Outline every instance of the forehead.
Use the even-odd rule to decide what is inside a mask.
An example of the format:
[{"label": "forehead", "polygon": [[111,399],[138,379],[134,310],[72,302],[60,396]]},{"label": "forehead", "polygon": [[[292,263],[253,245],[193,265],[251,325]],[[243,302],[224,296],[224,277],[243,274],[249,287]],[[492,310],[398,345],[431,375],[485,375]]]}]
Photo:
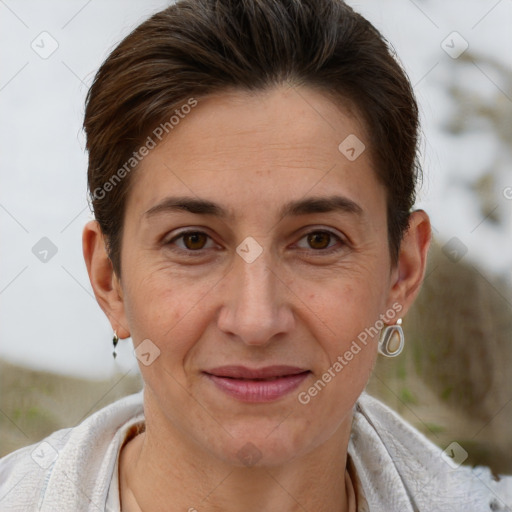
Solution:
[{"label": "forehead", "polygon": [[[313,157],[315,161],[322,159],[335,164],[339,157],[338,145],[349,135],[358,135],[360,139],[367,139],[362,118],[347,100],[342,105],[335,103],[323,93],[309,88],[283,85],[262,91],[253,91],[229,90],[199,99],[197,107],[187,115],[183,115],[179,122],[171,129],[162,146],[168,143],[179,147],[184,151],[196,149],[195,156],[199,156],[198,152],[206,152],[210,155],[229,149],[229,145],[248,150],[257,149],[262,156],[276,154],[282,150],[293,150],[286,157],[300,156],[308,158]],[[310,150],[317,147],[316,152]],[[230,161],[236,156],[232,154]]]},{"label": "forehead", "polygon": [[[198,105],[186,115],[182,114],[167,136],[142,160],[133,176],[128,203],[142,209],[151,207],[167,195],[195,195],[203,198],[222,197],[232,203],[225,208],[234,216],[237,200],[239,206],[255,200],[261,204],[264,196],[276,207],[312,190],[316,196],[336,192],[336,188],[355,201],[366,190],[378,187],[377,193],[384,195],[377,182],[369,153],[366,134],[364,124],[354,111],[342,108],[323,94],[313,89],[282,86],[270,90],[253,93],[242,91],[227,91],[198,100]],[[357,151],[356,157],[346,149]]]}]

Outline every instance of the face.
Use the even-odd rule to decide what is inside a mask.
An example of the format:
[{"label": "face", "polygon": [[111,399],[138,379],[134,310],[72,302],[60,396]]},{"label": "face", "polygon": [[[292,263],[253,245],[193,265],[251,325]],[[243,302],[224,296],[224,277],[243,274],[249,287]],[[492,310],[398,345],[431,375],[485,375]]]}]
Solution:
[{"label": "face", "polygon": [[336,106],[322,94],[307,88],[279,88],[255,94],[231,92],[204,98],[142,162],[134,175],[127,201],[121,255],[122,322],[129,327],[135,346],[148,339],[151,353],[157,347],[161,354],[149,365],[139,363],[146,387],[146,412],[148,424],[227,462],[240,464],[247,451],[266,464],[279,464],[294,457],[305,456],[348,430],[353,404],[365,386],[375,361],[377,337],[353,345],[370,326],[382,327],[382,318],[393,306],[397,270],[391,267],[387,234],[385,189],[377,179],[368,146],[357,159],[349,159],[337,148],[350,134],[367,141],[366,131],[356,115]]}]

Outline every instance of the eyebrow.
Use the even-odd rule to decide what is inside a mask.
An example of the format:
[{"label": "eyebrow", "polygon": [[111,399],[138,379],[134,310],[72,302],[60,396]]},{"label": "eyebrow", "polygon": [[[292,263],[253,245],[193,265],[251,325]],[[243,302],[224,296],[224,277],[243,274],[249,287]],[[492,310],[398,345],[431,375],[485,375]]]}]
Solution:
[{"label": "eyebrow", "polygon": [[[324,213],[335,212],[355,214],[359,216],[363,214],[363,209],[355,202],[347,197],[335,195],[325,197],[321,196],[295,200],[285,204],[280,210],[279,215],[281,219],[287,216],[297,216],[318,213]],[[211,201],[187,196],[180,197],[168,197],[146,211],[143,216],[147,218],[152,217],[158,214],[179,211],[183,211],[195,214],[204,215],[209,215],[225,219],[234,217],[233,213],[227,210],[220,205]]]}]

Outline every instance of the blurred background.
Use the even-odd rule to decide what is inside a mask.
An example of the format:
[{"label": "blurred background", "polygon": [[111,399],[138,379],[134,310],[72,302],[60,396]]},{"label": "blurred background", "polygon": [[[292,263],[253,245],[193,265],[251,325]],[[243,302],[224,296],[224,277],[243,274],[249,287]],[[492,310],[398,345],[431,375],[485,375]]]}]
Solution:
[{"label": "blurred background", "polygon": [[[405,318],[406,349],[395,361],[380,358],[367,390],[382,399],[443,449],[456,440],[468,454],[466,464],[486,464],[496,472],[512,473],[512,35],[512,2],[508,0],[369,0],[347,2],[374,24],[393,45],[412,82],[421,108],[423,131],[421,162],[426,175],[416,204],[430,213],[435,237],[425,283],[413,311]],[[141,389],[141,381],[129,339],[119,344],[117,360],[112,359],[111,327],[93,297],[82,255],[81,236],[83,225],[92,218],[86,199],[86,157],[82,129],[85,94],[99,66],[120,39],[151,14],[168,5],[169,1],[99,0],[35,1],[0,0],[0,385],[0,455],[35,442],[59,428],[73,426],[94,411],[124,395]]]}]

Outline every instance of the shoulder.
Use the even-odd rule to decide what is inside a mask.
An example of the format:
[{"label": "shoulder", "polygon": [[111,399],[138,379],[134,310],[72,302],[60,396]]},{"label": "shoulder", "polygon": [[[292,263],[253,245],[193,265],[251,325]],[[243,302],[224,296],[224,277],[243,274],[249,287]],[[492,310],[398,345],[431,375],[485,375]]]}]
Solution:
[{"label": "shoulder", "polygon": [[108,484],[103,477],[111,475],[117,455],[117,435],[122,427],[143,419],[143,403],[142,392],[121,399],[98,411],[73,428],[62,429],[53,433],[41,441],[20,449],[0,459],[0,510],[5,511],[58,510],[87,510],[79,504],[88,501],[79,493],[85,493],[90,499],[95,498],[101,500],[108,489]]},{"label": "shoulder", "polygon": [[392,495],[394,510],[431,510],[452,512],[474,510],[483,511],[508,511],[512,504],[512,476],[494,477],[489,468],[464,466],[465,450],[458,443],[452,443],[444,451],[435,445],[387,406],[364,392],[355,405],[352,431],[349,447],[349,453],[353,460],[362,487],[369,502],[373,502],[376,509],[383,506],[390,506],[385,497]]}]

